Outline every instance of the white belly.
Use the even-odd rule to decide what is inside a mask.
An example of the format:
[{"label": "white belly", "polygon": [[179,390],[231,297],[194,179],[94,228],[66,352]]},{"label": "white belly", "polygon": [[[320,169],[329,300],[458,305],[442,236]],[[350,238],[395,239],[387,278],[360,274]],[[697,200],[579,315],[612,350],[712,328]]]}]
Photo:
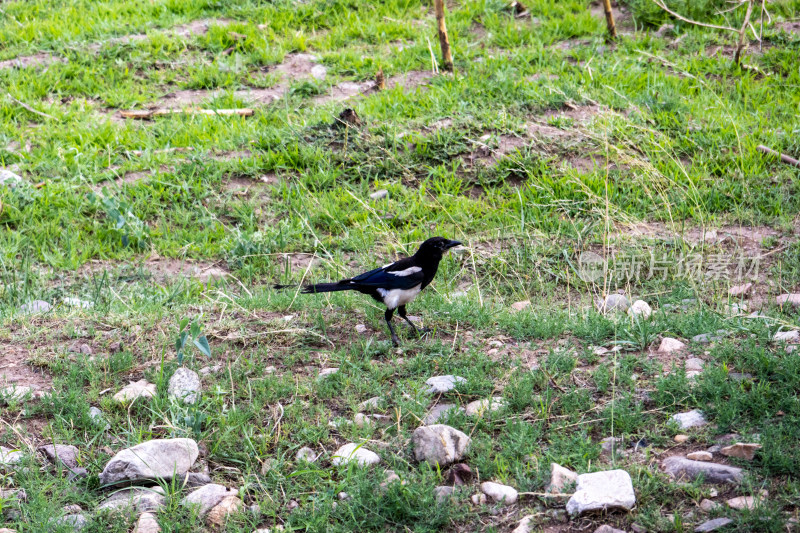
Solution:
[{"label": "white belly", "polygon": [[388,309],[395,309],[400,306],[408,304],[418,295],[421,290],[421,285],[418,285],[410,289],[393,289],[389,290],[383,289],[378,289],[379,294],[382,296],[384,302]]}]

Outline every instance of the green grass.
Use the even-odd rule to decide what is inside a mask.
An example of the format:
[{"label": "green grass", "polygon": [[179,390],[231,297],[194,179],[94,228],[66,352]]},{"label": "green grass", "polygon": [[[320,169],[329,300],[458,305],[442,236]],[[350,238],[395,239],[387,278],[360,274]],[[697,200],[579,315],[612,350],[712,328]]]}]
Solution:
[{"label": "green grass", "polygon": [[[660,38],[652,31],[668,19],[648,2],[630,0],[618,43],[606,43],[604,22],[581,0],[524,2],[532,17],[516,19],[506,1],[472,0],[450,5],[447,20],[457,73],[433,76],[426,85],[372,92],[347,102],[319,104],[314,100],[342,81],[369,82],[381,68],[389,79],[413,71],[430,72],[437,41],[431,5],[416,0],[273,2],[75,1],[5,2],[0,9],[0,61],[42,52],[65,61],[0,71],[0,164],[24,177],[22,184],[0,187],[0,352],[14,358],[16,372],[52,383],[48,398],[3,404],[0,445],[25,449],[52,441],[77,445],[89,477],[69,482],[65,471],[28,460],[28,468],[0,471],[0,488],[24,488],[27,502],[0,501],[8,527],[25,532],[42,531],[74,503],[92,517],[86,532],[128,532],[134,521],[93,513],[107,493],[97,477],[113,452],[151,438],[186,436],[199,440],[213,481],[236,487],[248,508],[231,516],[224,530],[247,532],[280,524],[293,531],[509,531],[529,513],[540,530],[563,523],[563,504],[529,495],[502,511],[469,503],[478,485],[461,488],[454,502],[437,506],[433,492],[447,473],[415,462],[409,439],[432,403],[423,383],[431,375],[458,374],[468,381],[440,400],[459,404],[502,395],[507,407],[478,419],[453,411],[446,422],[473,437],[467,462],[480,481],[497,480],[529,493],[544,492],[552,461],[582,473],[619,467],[631,473],[638,500],[635,510],[571,522],[574,528],[610,523],[628,531],[634,522],[652,531],[690,531],[708,517],[729,516],[736,531],[781,531],[798,510],[800,458],[799,356],[770,341],[774,332],[800,324],[798,310],[774,306],[774,295],[800,291],[800,171],[756,150],[760,143],[797,157],[800,37],[779,28],[800,16],[797,0],[770,2],[762,52],[754,42],[740,69],[731,67],[733,36],[681,23]],[[270,288],[275,283],[336,279],[381,265],[440,233],[467,243],[443,261],[435,282],[410,307],[434,333],[419,341],[399,325],[404,348],[395,352],[388,343],[382,311],[361,295],[302,296]],[[658,468],[665,455],[704,449],[731,431],[764,445],[752,463],[728,459],[748,473],[740,487],[720,487],[717,500],[769,490],[763,506],[746,513],[723,508],[706,516],[697,506],[711,487],[670,481]],[[727,315],[729,281],[684,275],[678,270],[630,279],[614,274],[589,284],[578,276],[581,252],[616,253],[609,272],[632,257],[644,265],[653,257],[674,266],[689,258],[761,257],[750,310],[761,309],[768,319]],[[168,400],[167,381],[178,365],[174,347],[181,319],[198,320],[211,345],[211,359],[197,351],[183,362],[194,370],[221,362],[222,368],[203,377],[204,396],[191,408]],[[253,117],[175,115],[139,122],[114,118],[119,110],[153,108],[166,94],[203,89],[198,105],[211,108],[254,107]],[[254,105],[242,90],[272,87],[281,80],[275,66],[297,52],[312,53],[328,69],[325,80],[288,79],[286,96],[269,105]],[[598,314],[593,298],[620,288],[656,309],[649,321]],[[167,504],[157,515],[163,531],[200,531],[204,522],[181,505],[182,487],[167,484]],[[330,456],[341,444],[364,441],[383,461],[374,469],[330,468]],[[670,357],[654,354],[661,337],[687,338],[723,329],[731,333],[722,341]],[[115,390],[142,377],[158,386],[158,398],[126,408],[110,399]],[[698,407],[712,422],[678,446],[669,415]],[[391,425],[352,426],[360,401],[383,396]],[[706,22],[737,24],[740,14],[715,16],[719,2],[669,3],[673,8]],[[608,457],[601,454],[600,439],[611,436],[648,443],[643,452]],[[353,107],[366,125],[357,129],[330,127],[343,107]],[[190,273],[214,265],[230,274],[221,283],[203,284]],[[20,306],[37,298],[56,305],[47,315],[22,315]],[[693,383],[682,370],[689,356],[703,357],[707,368]],[[210,21],[207,33],[186,36],[172,29],[201,19]],[[323,455],[315,465],[294,460],[303,445]],[[67,351],[75,340],[92,345],[92,357]],[[406,481],[378,490],[388,468]],[[102,408],[111,429],[89,418],[90,405]],[[729,238],[701,242],[702,228]],[[89,309],[69,307],[65,297],[91,302]],[[316,374],[327,366],[341,369],[322,381]],[[531,307],[515,313],[510,304],[531,299]],[[385,200],[368,197],[377,189],[389,190]],[[621,351],[596,355],[598,345]],[[751,374],[737,381],[728,372]]]}]

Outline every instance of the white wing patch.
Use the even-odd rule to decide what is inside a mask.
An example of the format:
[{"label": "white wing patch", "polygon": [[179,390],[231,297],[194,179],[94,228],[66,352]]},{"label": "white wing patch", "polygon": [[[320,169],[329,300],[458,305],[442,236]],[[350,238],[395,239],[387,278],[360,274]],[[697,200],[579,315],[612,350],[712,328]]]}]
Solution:
[{"label": "white wing patch", "polygon": [[421,271],[421,267],[415,266],[403,270],[387,272],[389,274],[401,277],[404,277],[415,274]]},{"label": "white wing patch", "polygon": [[[395,309],[400,306],[410,303],[421,291],[421,284],[409,289],[393,289],[389,290],[381,288],[377,289],[383,300],[388,309]],[[415,269],[419,267],[411,267]]]}]

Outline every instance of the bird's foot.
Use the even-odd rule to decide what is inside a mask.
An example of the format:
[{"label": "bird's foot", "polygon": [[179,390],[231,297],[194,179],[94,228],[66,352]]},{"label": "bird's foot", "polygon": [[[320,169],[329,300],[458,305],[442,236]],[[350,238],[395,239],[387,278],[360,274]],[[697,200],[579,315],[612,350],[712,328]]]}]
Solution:
[{"label": "bird's foot", "polygon": [[419,328],[417,329],[417,333],[419,337],[423,337],[433,331],[429,328],[425,327],[423,328]]},{"label": "bird's foot", "polygon": [[398,347],[400,346],[400,342],[398,337],[394,334],[392,334],[391,339],[392,343],[394,347]]}]

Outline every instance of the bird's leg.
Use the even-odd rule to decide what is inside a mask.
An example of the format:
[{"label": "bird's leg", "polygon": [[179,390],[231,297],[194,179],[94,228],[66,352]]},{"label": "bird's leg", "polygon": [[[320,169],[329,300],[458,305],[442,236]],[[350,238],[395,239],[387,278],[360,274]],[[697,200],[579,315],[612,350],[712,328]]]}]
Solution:
[{"label": "bird's leg", "polygon": [[392,342],[395,347],[399,346],[399,340],[391,322],[393,316],[394,310],[392,309],[387,309],[385,313],[385,319],[389,329],[391,333],[391,338]]},{"label": "bird's leg", "polygon": [[420,338],[424,334],[430,332],[430,329],[426,328],[419,329],[407,316],[405,305],[398,307],[398,312],[399,316],[405,320],[412,328]]}]

